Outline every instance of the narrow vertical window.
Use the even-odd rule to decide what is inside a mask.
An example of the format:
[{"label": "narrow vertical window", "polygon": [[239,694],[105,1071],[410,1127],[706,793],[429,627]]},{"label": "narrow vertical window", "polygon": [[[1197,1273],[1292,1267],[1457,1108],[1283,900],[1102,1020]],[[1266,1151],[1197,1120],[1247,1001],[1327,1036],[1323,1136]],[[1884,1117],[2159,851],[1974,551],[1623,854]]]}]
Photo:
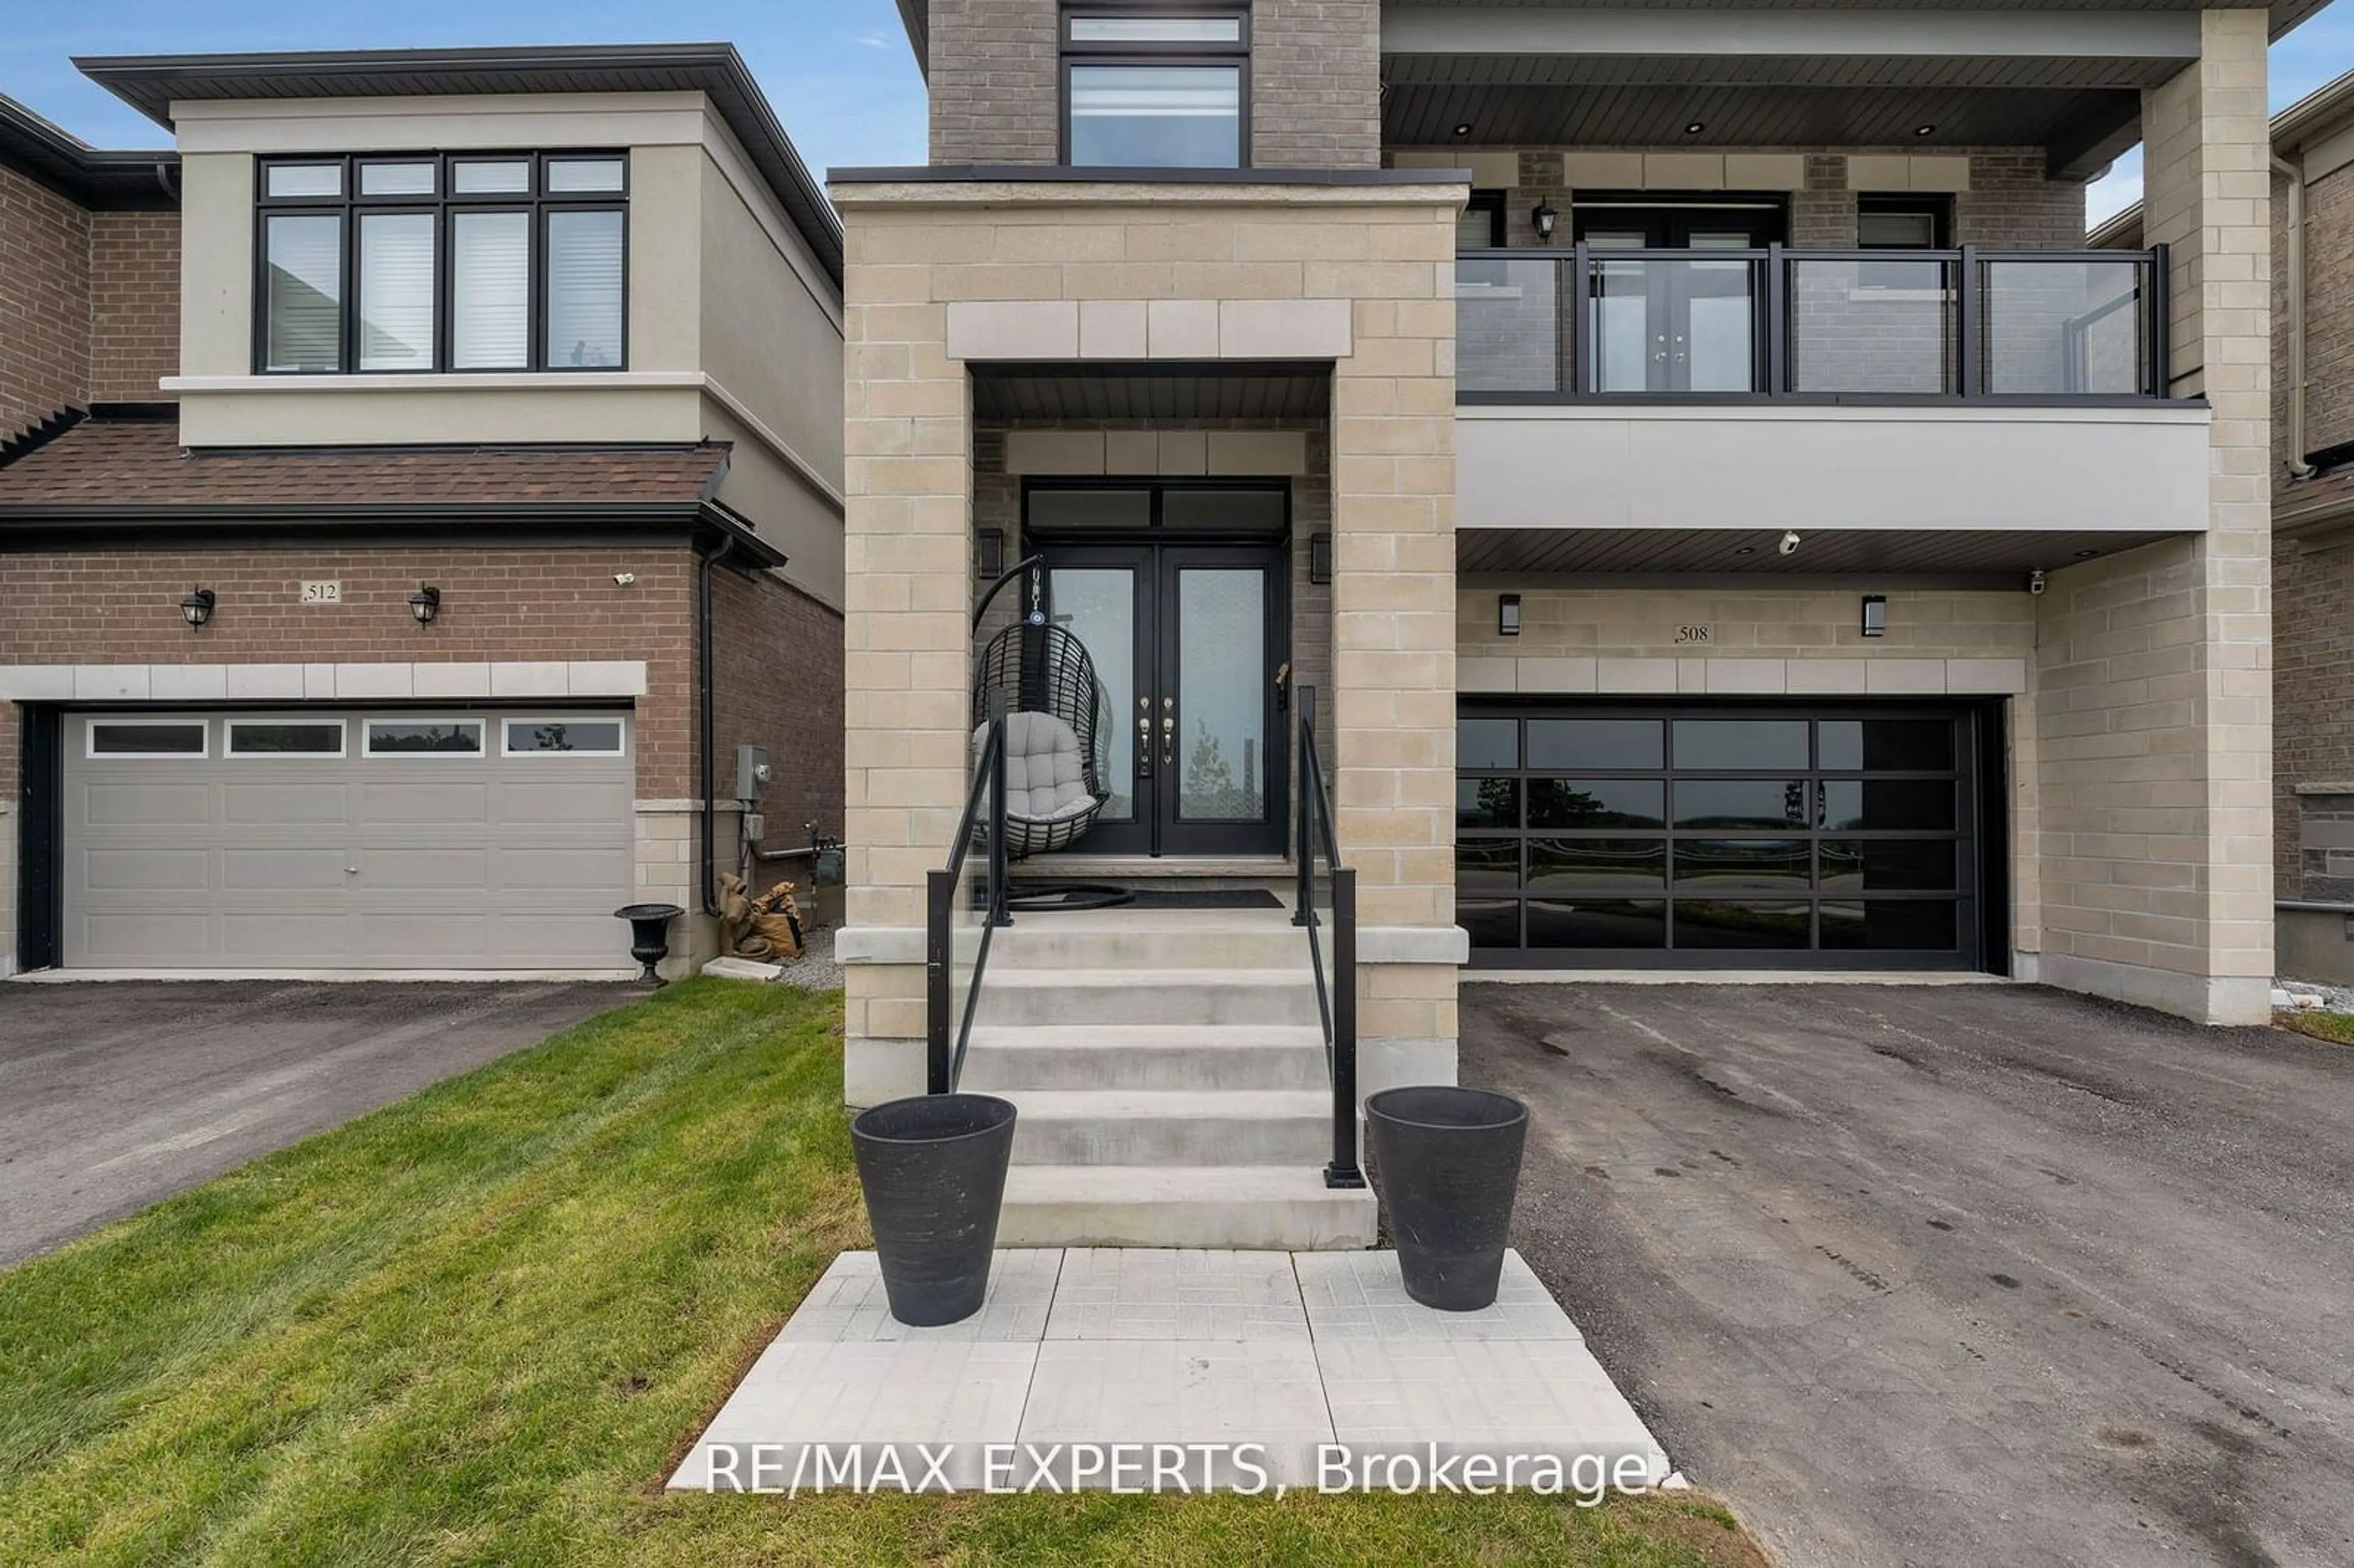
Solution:
[{"label": "narrow vertical window", "polygon": [[451,366],[456,369],[527,368],[530,362],[531,215],[522,211],[458,211],[451,215]]},{"label": "narrow vertical window", "polygon": [[273,372],[334,371],[342,367],[342,218],[340,214],[302,214],[270,215],[266,224],[265,368]]},{"label": "narrow vertical window", "polygon": [[434,368],[435,277],[435,218],[432,213],[368,213],[359,217],[358,316],[359,334],[358,368],[363,371],[416,371]]},{"label": "narrow vertical window", "polygon": [[545,360],[549,368],[593,368],[619,366],[622,359],[623,275],[623,214],[617,211],[558,211],[546,216],[546,325]]}]

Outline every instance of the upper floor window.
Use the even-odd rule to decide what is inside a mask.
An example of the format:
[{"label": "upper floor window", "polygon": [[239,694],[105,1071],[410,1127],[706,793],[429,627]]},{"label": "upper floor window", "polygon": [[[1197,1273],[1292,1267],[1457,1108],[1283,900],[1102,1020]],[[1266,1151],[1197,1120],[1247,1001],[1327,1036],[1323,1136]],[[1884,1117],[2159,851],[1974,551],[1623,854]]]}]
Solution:
[{"label": "upper floor window", "polygon": [[264,160],[260,166],[256,366],[263,373],[613,369],[624,366],[627,159],[620,153],[485,153]]},{"label": "upper floor window", "polygon": [[1247,6],[1169,7],[1141,6],[1113,3],[1066,6],[1062,12],[1066,161],[1075,166],[1125,167],[1235,168],[1246,164]]}]

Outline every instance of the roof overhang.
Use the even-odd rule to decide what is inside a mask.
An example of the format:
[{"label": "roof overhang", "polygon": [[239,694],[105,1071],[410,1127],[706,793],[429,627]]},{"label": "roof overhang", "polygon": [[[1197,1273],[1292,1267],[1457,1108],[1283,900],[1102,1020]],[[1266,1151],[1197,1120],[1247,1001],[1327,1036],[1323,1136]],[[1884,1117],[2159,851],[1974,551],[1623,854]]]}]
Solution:
[{"label": "roof overhang", "polygon": [[843,267],[838,221],[737,51],[726,42],[74,58],[82,72],[158,123],[172,128],[175,101],[692,90],[705,93],[837,285]]},{"label": "roof overhang", "polygon": [[176,183],[177,153],[170,150],[113,151],[94,149],[15,101],[0,96],[0,166],[10,167],[91,210],[174,210],[179,206]]},{"label": "roof overhang", "polygon": [[2024,588],[2029,572],[2055,570],[2143,546],[2170,535],[2156,532],[2039,530],[1829,530],[1807,535],[1803,550],[1786,556],[1777,548],[1778,534],[1760,529],[1597,529],[1473,528],[1458,532],[1458,578],[1466,588],[1549,586],[1639,586],[1635,579],[1663,575],[1677,586],[1695,586],[1697,573],[1737,587],[1769,588],[1791,578],[1863,577],[1882,581],[1901,577],[1939,581],[1942,585]]}]

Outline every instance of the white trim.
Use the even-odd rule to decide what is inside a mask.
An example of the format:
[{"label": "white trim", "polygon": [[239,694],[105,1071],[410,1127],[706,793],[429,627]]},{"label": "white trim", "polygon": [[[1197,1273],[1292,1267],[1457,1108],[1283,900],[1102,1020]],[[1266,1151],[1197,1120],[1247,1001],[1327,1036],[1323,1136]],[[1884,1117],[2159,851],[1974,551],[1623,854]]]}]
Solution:
[{"label": "white trim", "polygon": [[[349,756],[349,725],[343,716],[319,717],[302,715],[262,716],[248,715],[225,719],[221,756],[223,760],[306,760],[344,759]],[[290,726],[322,728],[333,726],[337,736],[334,751],[238,752],[235,738],[239,728]]]},{"label": "white trim", "polygon": [[[447,671],[448,663],[269,663],[249,664],[164,664],[0,665],[0,702],[140,702],[153,700],[159,672],[164,684],[217,683],[228,691],[228,701],[259,697],[313,703],[344,700],[418,699],[419,672]],[[647,667],[643,661],[546,661],[499,662],[490,665],[490,685],[478,695],[543,703],[564,698],[644,697],[648,692]],[[232,677],[241,672],[271,673],[242,688]],[[223,697],[209,695],[187,700],[218,703]],[[445,699],[454,694],[440,691],[431,697]]]},{"label": "white trim", "polygon": [[[628,715],[599,713],[581,715],[503,715],[498,717],[501,758],[530,757],[624,758],[631,751]],[[562,725],[582,723],[611,723],[617,726],[617,745],[611,749],[575,747],[559,749],[529,747],[518,750],[511,746],[511,732],[515,726]]]},{"label": "white trim", "polygon": [[[208,718],[151,717],[139,715],[90,715],[83,724],[86,760],[207,760],[212,758],[212,726]],[[170,751],[98,751],[95,747],[95,732],[101,726],[128,726],[152,727],[198,728],[204,739],[199,752]]]},{"label": "white trim", "polygon": [[[358,756],[363,760],[444,760],[478,761],[489,756],[489,715],[369,715],[361,719],[362,735]],[[453,726],[472,726],[477,732],[477,746],[472,750],[391,750],[379,752],[371,748],[372,733],[377,726],[394,725],[413,726],[444,724]]]},{"label": "white trim", "polygon": [[139,980],[160,981],[286,980],[345,983],[373,982],[417,982],[617,981],[635,980],[642,972],[636,966],[611,969],[482,970],[473,969],[308,969],[49,968],[4,977],[15,982],[31,984],[67,984]]},{"label": "white trim", "polygon": [[193,393],[306,391],[461,392],[659,390],[701,388],[708,378],[700,371],[634,370],[588,370],[559,372],[469,372],[313,374],[175,376],[161,378],[159,387],[166,392]]}]

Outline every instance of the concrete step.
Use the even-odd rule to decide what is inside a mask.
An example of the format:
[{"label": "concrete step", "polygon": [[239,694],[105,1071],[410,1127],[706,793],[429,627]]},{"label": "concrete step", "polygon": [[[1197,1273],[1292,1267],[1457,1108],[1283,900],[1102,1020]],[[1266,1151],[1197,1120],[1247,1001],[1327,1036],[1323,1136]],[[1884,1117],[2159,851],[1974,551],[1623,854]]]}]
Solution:
[{"label": "concrete step", "polygon": [[1304,1250],[1364,1248],[1374,1244],[1377,1208],[1372,1191],[1327,1189],[1319,1164],[1200,1169],[1149,1166],[1014,1167],[1009,1173],[998,1234],[999,1246],[1108,1245]]},{"label": "concrete step", "polygon": [[1106,1089],[1173,1091],[1321,1090],[1329,1084],[1321,1031],[1316,1027],[1129,1025],[1004,1028],[975,1024],[960,1086],[980,1092],[1019,1089],[1066,1090]]},{"label": "concrete step", "polygon": [[1209,968],[1000,968],[993,950],[978,1002],[975,1028],[1139,1024],[1321,1026],[1313,978],[1304,964],[1278,969]]},{"label": "concrete step", "polygon": [[1180,1091],[1013,1089],[1003,1093],[1018,1108],[1013,1159],[1016,1165],[1192,1167],[1293,1165],[1319,1167],[1330,1157],[1331,1101],[1329,1092],[1312,1090],[1183,1092]]},{"label": "concrete step", "polygon": [[1213,912],[1105,912],[1016,915],[1015,923],[994,933],[990,961],[992,974],[999,969],[1129,969],[1173,968],[1215,969],[1269,968],[1296,963],[1302,976],[1308,975],[1309,953],[1306,929],[1292,926],[1286,911]]}]

